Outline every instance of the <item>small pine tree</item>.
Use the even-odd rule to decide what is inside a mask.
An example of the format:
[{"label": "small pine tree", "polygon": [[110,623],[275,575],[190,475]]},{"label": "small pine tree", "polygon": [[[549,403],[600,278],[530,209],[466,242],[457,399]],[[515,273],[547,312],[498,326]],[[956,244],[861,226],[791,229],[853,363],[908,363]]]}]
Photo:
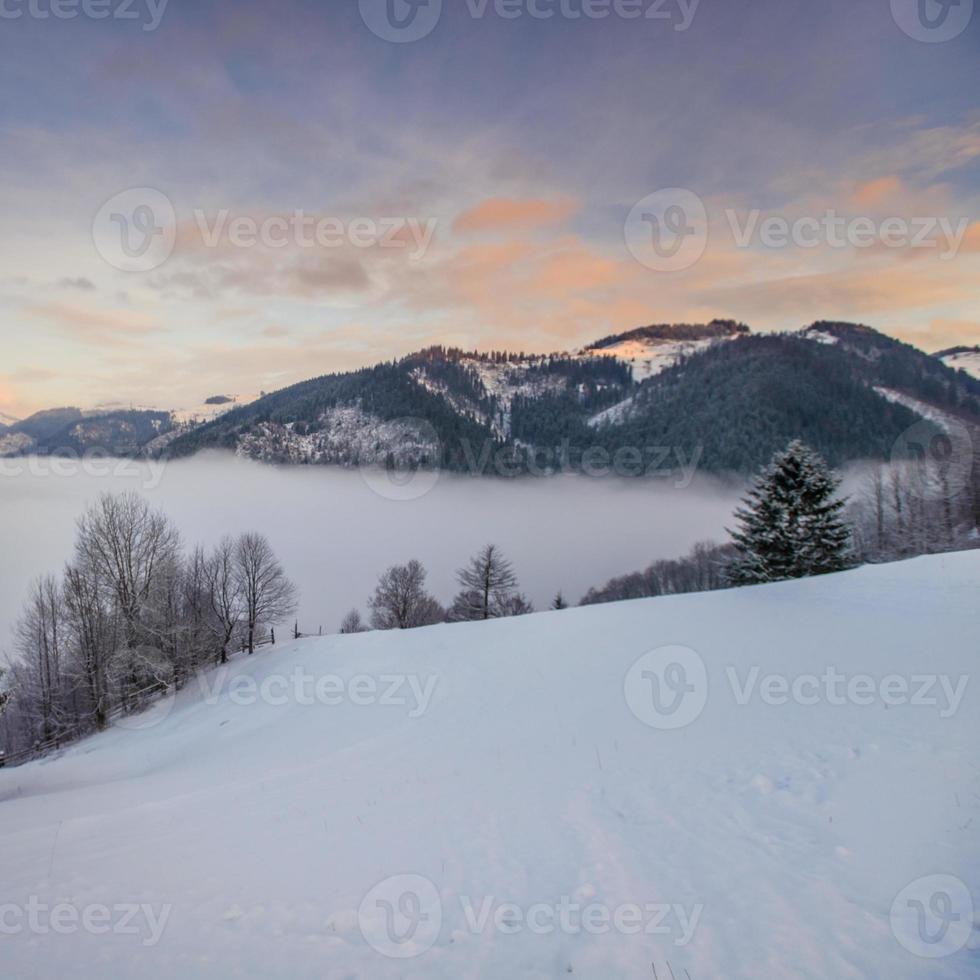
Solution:
[{"label": "small pine tree", "polygon": [[816,452],[797,439],[775,457],[756,478],[741,507],[734,514],[741,527],[730,533],[738,553],[728,570],[728,578],[736,585],[776,581],[842,570],[849,565],[850,529],[840,516],[846,501],[836,498],[839,481]]},{"label": "small pine tree", "polygon": [[567,608],[567,603],[560,589],[556,594],[552,602],[551,607],[552,610],[562,610]]}]

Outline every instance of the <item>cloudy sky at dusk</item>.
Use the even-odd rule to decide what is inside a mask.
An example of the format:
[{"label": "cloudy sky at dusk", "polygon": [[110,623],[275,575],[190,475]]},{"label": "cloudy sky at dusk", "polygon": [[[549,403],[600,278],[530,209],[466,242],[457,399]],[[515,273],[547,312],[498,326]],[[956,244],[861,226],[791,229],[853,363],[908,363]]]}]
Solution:
[{"label": "cloudy sky at dusk", "polygon": [[[169,0],[153,30],[153,4],[135,0],[136,20],[30,16],[27,0],[6,0],[0,23],[0,317],[0,411],[21,415],[53,405],[123,402],[167,408],[196,404],[209,394],[270,390],[310,376],[399,356],[430,343],[543,351],[576,347],[596,337],[645,323],[732,317],[764,330],[796,328],[819,318],[866,322],[929,349],[980,341],[980,14],[951,40],[926,42],[902,27],[898,0],[709,0],[636,0],[642,18],[577,16],[583,1],[533,5],[447,0],[427,36],[394,44],[367,24],[385,12],[384,0],[249,2]],[[658,268],[629,235],[634,204],[665,188],[680,188],[704,204],[704,254],[682,268]],[[155,189],[148,213],[158,222],[161,197],[175,209],[175,240],[167,259],[139,272],[118,267],[107,239],[115,221],[102,205],[133,188]],[[830,242],[824,223],[827,213],[871,227],[861,244]],[[805,219],[807,241],[764,241],[758,222]],[[296,212],[334,237],[312,243],[296,230]],[[249,222],[275,234],[248,245]],[[903,240],[903,226],[923,241]]]}]

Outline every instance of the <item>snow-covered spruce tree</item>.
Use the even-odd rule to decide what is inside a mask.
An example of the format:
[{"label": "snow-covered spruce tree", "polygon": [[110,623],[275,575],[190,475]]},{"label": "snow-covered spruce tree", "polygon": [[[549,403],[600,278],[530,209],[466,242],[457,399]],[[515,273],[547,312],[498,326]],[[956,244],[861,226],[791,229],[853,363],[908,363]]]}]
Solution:
[{"label": "snow-covered spruce tree", "polygon": [[740,529],[730,532],[738,554],[727,570],[730,581],[737,585],[776,581],[842,570],[850,564],[850,529],[840,516],[846,501],[836,498],[839,482],[820,455],[797,439],[774,456],[769,465],[755,478],[753,486],[735,513]]}]

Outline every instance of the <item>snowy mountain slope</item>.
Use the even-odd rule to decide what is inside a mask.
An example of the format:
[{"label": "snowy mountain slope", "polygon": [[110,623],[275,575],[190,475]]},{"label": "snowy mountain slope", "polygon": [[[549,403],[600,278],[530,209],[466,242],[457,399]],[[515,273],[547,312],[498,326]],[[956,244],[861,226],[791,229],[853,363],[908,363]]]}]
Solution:
[{"label": "snowy mountain slope", "polygon": [[[980,977],[980,956],[969,891],[980,882],[977,653],[980,552],[926,558],[774,586],[621,603],[491,622],[298,641],[243,659],[182,692],[170,709],[141,731],[110,730],[46,762],[0,771],[0,890],[12,926],[26,905],[136,906],[136,934],[38,931],[3,935],[3,973],[10,977],[269,978],[624,978],[672,976],[694,980],[853,980]],[[951,897],[946,931],[927,916],[921,936],[909,914],[932,908],[938,885]],[[948,684],[924,690],[919,677],[937,675]],[[663,658],[646,652],[677,644]]]},{"label": "snowy mountain slope", "polygon": [[657,375],[678,363],[682,358],[705,350],[717,343],[726,342],[748,333],[748,328],[733,321],[713,321],[708,324],[661,324],[638,328],[619,335],[607,337],[582,350],[580,356],[589,357],[602,356],[616,358],[630,364],[633,380],[638,382]]},{"label": "snowy mountain slope", "polygon": [[0,412],[0,427],[7,427],[16,424],[19,420],[13,416]]},{"label": "snowy mountain slope", "polygon": [[973,377],[980,380],[980,347],[973,348],[957,348],[945,353],[935,355],[945,364],[949,367],[965,371]]},{"label": "snowy mountain slope", "polygon": [[589,350],[583,353],[589,356],[605,356],[614,357],[631,364],[634,381],[641,381],[653,376],[674,365],[683,357],[705,349],[715,343],[724,342],[719,339],[706,339],[694,341],[661,341],[646,339],[623,340],[601,350]]}]

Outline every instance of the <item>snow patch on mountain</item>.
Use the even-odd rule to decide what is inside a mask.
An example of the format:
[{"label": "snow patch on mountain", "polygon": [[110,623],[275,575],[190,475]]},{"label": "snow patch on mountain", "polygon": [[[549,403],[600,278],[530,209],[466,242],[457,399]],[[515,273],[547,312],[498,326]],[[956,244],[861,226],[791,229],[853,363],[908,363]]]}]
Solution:
[{"label": "snow patch on mountain", "polygon": [[410,376],[421,387],[430,393],[441,397],[453,410],[458,415],[470,418],[482,424],[498,428],[497,421],[489,419],[486,413],[481,410],[468,399],[452,390],[447,384],[430,376],[422,366],[413,369]]},{"label": "snow patch on mountain", "polygon": [[716,343],[722,343],[735,338],[731,337],[722,338],[713,337],[695,340],[666,340],[651,338],[631,338],[599,348],[585,348],[577,354],[581,357],[614,357],[631,365],[633,381],[641,381],[658,374],[677,363],[682,357],[689,356],[704,350]]},{"label": "snow patch on mountain", "polygon": [[463,359],[462,363],[476,371],[487,394],[496,399],[498,407],[498,417],[493,420],[494,431],[502,438],[509,438],[511,433],[511,408],[515,397],[539,397],[560,392],[566,388],[566,379],[560,376],[530,376],[529,367],[547,358],[536,359],[518,360],[499,362],[468,358]]},{"label": "snow patch on mountain", "polygon": [[636,397],[632,395],[619,402],[595,414],[586,421],[590,428],[598,428],[605,425],[619,425],[627,419]]},{"label": "snow patch on mountain", "polygon": [[949,367],[967,372],[974,378],[980,379],[980,349],[958,351],[944,355],[940,359]]},{"label": "snow patch on mountain", "polygon": [[828,332],[812,327],[800,331],[800,336],[805,339],[828,345],[835,345],[839,344],[839,338]]},{"label": "snow patch on mountain", "polygon": [[873,390],[887,400],[905,407],[916,413],[921,418],[931,422],[940,428],[948,432],[962,424],[952,415],[943,411],[935,406],[898,391],[880,386],[874,386]]},{"label": "snow patch on mountain", "polygon": [[269,422],[259,423],[254,430],[241,436],[236,449],[237,456],[268,462],[303,463],[332,463],[342,465],[386,464],[390,461],[397,466],[413,466],[431,462],[437,443],[434,432],[428,431],[425,421],[383,420],[357,406],[338,406],[321,413],[316,429],[297,423],[284,424]]},{"label": "snow patch on mountain", "polygon": [[0,432],[0,457],[21,455],[30,451],[36,444],[35,440],[28,434],[21,432]]}]

